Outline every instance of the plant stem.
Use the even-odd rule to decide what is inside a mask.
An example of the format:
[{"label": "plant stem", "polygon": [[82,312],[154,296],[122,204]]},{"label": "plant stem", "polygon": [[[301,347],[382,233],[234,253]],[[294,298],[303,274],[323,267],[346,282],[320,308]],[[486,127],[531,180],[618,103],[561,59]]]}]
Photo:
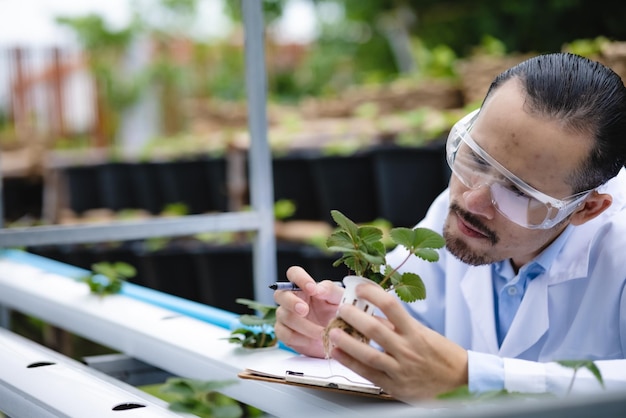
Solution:
[{"label": "plant stem", "polygon": [[567,390],[567,394],[568,396],[573,388],[573,387],[576,376],[577,373],[579,369],[576,367],[574,370],[571,381],[570,380],[569,386]]},{"label": "plant stem", "polygon": [[261,338],[259,347],[264,347],[265,345],[266,335],[267,335],[264,328],[266,327],[263,327],[261,334]]},{"label": "plant stem", "polygon": [[393,268],[391,272],[384,277],[380,284],[384,288],[383,284],[387,282],[394,273],[406,263],[413,254],[413,253],[409,251],[409,253],[407,256],[400,264]]}]

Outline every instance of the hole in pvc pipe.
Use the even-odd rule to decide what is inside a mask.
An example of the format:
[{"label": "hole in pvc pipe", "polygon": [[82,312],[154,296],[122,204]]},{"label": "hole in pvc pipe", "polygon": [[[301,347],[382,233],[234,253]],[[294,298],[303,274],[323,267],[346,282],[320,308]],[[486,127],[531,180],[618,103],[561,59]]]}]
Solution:
[{"label": "hole in pvc pipe", "polygon": [[48,366],[56,364],[57,363],[52,362],[42,361],[43,362],[38,362],[32,363],[27,366],[27,368],[35,368],[39,367]]},{"label": "hole in pvc pipe", "polygon": [[112,408],[113,411],[118,411],[134,409],[141,408],[145,407],[146,405],[139,404],[135,403],[122,403]]}]

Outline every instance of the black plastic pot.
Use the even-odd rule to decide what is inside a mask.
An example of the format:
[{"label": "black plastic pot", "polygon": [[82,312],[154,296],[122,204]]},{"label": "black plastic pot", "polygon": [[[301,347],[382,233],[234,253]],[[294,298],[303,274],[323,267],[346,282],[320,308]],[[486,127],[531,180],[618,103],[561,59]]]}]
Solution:
[{"label": "black plastic pot", "polygon": [[130,181],[135,194],[136,204],[138,209],[143,209],[155,215],[161,213],[165,205],[157,174],[157,168],[153,162],[137,162],[130,167]]},{"label": "black plastic pot", "polygon": [[349,218],[358,223],[374,221],[379,215],[377,204],[378,202],[377,193],[371,161],[371,155],[367,150],[348,156],[321,156],[310,161],[315,184],[315,191],[319,199],[319,205],[320,213],[318,219],[334,224],[329,211],[335,209],[340,211]]},{"label": "black plastic pot", "polygon": [[103,207],[116,211],[124,209],[130,209],[138,207],[131,178],[131,163],[112,162],[96,166],[98,173],[98,182],[100,194],[100,201]]},{"label": "black plastic pot", "polygon": [[209,202],[209,211],[225,212],[229,210],[228,186],[227,181],[227,165],[225,157],[207,157],[203,160],[204,170],[207,181],[207,190]]},{"label": "black plastic pot", "polygon": [[202,265],[205,270],[203,276],[199,279],[200,301],[207,304],[236,313],[250,313],[246,307],[235,302],[237,298],[255,299],[254,292],[252,256],[251,244],[231,245],[208,245],[202,251],[195,254],[195,265]]},{"label": "black plastic pot", "polygon": [[449,176],[445,159],[445,142],[437,141],[423,147],[408,147],[390,146],[378,147],[372,151],[372,157],[378,201],[379,215],[396,226],[412,227],[421,220],[432,202],[447,186]]},{"label": "black plastic pot", "polygon": [[143,275],[142,280],[145,286],[170,294],[202,303],[202,299],[198,282],[198,270],[196,266],[194,252],[180,246],[172,245],[160,250],[154,251],[148,251],[144,250],[139,257],[139,264]]},{"label": "black plastic pot", "polygon": [[62,173],[65,177],[67,181],[69,208],[77,214],[81,214],[88,210],[104,207],[101,201],[100,184],[98,170],[98,166],[89,165],[84,166],[77,166],[67,167],[62,170]]},{"label": "black plastic pot", "polygon": [[293,216],[288,219],[292,220],[319,220],[320,213],[317,195],[315,191],[313,175],[311,171],[311,166],[310,162],[313,157],[310,153],[296,153],[288,155],[273,158],[273,175],[274,195],[275,201],[286,199],[294,202],[296,210]]},{"label": "black plastic pot", "polygon": [[226,175],[226,161],[222,158],[212,158],[208,157],[195,160],[184,160],[152,163],[152,169],[160,189],[162,205],[161,210],[168,204],[177,203],[184,203],[191,214],[197,214],[211,212],[223,212],[228,210],[228,193]]},{"label": "black plastic pot", "polygon": [[41,218],[42,214],[43,196],[43,179],[39,176],[33,176],[29,177],[7,177],[2,179],[3,185],[3,213],[5,220],[11,222],[19,219],[25,216],[30,216],[36,218]]}]

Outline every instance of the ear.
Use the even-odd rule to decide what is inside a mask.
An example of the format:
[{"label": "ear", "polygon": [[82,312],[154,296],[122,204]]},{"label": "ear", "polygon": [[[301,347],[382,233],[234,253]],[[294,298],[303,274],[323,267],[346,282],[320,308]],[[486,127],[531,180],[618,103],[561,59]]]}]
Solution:
[{"label": "ear", "polygon": [[581,225],[595,218],[612,205],[612,196],[608,194],[601,194],[596,191],[594,191],[575,212],[571,215],[570,222],[573,225]]}]

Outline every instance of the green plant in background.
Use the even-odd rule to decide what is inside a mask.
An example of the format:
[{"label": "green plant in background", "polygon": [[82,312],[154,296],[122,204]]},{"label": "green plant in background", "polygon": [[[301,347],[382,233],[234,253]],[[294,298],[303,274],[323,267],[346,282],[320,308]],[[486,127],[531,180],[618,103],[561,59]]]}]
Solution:
[{"label": "green plant in background", "polygon": [[594,362],[589,360],[562,360],[556,362],[560,365],[574,370],[570,384],[567,393],[569,394],[572,390],[575,379],[579,370],[584,368],[589,370],[595,377],[604,389],[604,382],[600,371]]},{"label": "green plant in background", "polygon": [[184,216],[189,214],[189,210],[188,205],[182,202],[176,202],[172,203],[168,203],[161,212],[161,216],[168,216],[175,217]]},{"label": "green plant in background", "polygon": [[468,385],[463,385],[451,391],[437,395],[437,399],[444,400],[470,402],[487,402],[502,399],[509,399],[513,398],[522,399],[533,398],[531,399],[546,398],[554,398],[555,396],[549,393],[531,393],[511,392],[504,389],[500,390],[496,390],[477,393],[470,391]]},{"label": "green plant in background", "polygon": [[427,48],[422,40],[418,36],[411,39],[411,48],[419,67],[417,72],[421,77],[444,78],[456,79],[457,75],[455,66],[458,58],[455,52],[448,45],[438,45],[431,48]]},{"label": "green plant in background", "polygon": [[124,282],[128,279],[136,276],[136,268],[129,264],[124,262],[100,262],[92,265],[92,272],[80,279],[88,285],[91,292],[100,296],[120,293]]},{"label": "green plant in background", "polygon": [[138,34],[140,29],[139,21],[133,21],[128,27],[117,30],[110,29],[102,17],[93,14],[80,17],[58,17],[56,22],[73,30],[78,37],[84,49],[89,55],[89,67],[96,81],[98,88],[98,99],[101,103],[103,111],[102,117],[106,137],[111,138],[115,136],[119,125],[119,115],[117,110],[126,108],[136,102],[147,85],[148,81],[147,74],[141,73],[131,78],[128,74],[120,71],[120,65],[125,51]]},{"label": "green plant in background", "polygon": [[287,199],[278,199],[274,204],[273,208],[274,214],[274,218],[277,220],[283,220],[292,217],[296,211],[296,205],[293,200]]},{"label": "green plant in background", "polygon": [[243,298],[237,298],[236,302],[256,311],[258,315],[246,314],[242,315],[238,318],[242,326],[233,330],[228,338],[229,343],[238,344],[246,348],[256,348],[271,347],[276,345],[278,341],[275,336],[273,327],[276,321],[276,306],[264,304],[256,301]]},{"label": "green plant in background", "polygon": [[339,211],[334,210],[330,213],[339,228],[327,239],[328,250],[342,253],[341,257],[332,264],[336,267],[344,263],[355,275],[367,278],[377,283],[386,290],[394,290],[401,300],[408,302],[426,298],[426,290],[420,276],[414,273],[399,273],[398,269],[413,255],[430,262],[438,261],[439,256],[436,249],[442,248],[445,244],[443,237],[436,232],[426,228],[393,228],[388,232],[393,243],[404,246],[408,251],[407,256],[403,262],[394,268],[386,264],[385,257],[389,244],[384,243],[382,230],[376,226],[368,225],[359,226],[352,221]]},{"label": "green plant in background", "polygon": [[611,41],[605,37],[601,36],[591,39],[579,39],[565,44],[563,48],[564,52],[569,52],[580,55],[585,57],[595,59],[602,51],[603,47]]},{"label": "green plant in background", "polygon": [[237,401],[222,394],[216,391],[225,388],[238,382],[234,380],[218,381],[201,381],[192,379],[178,378],[168,378],[164,385],[160,387],[160,392],[164,393],[171,399],[169,403],[169,409],[173,411],[193,414],[199,417],[208,418],[220,417],[221,418],[238,418],[242,416],[244,412],[241,406]]}]

